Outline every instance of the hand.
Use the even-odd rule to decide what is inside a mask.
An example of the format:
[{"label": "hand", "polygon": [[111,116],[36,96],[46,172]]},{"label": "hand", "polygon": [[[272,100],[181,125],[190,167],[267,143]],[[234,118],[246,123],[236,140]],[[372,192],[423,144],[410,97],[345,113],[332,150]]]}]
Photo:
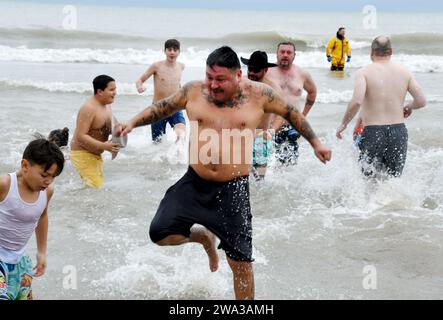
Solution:
[{"label": "hand", "polygon": [[264,140],[272,140],[273,138],[272,131],[274,131],[269,129],[265,130],[261,130],[261,128],[257,135],[257,137],[263,137]]},{"label": "hand", "polygon": [[268,129],[268,130],[263,131],[263,138],[266,140],[273,140],[273,136],[272,132]]},{"label": "hand", "polygon": [[112,143],[112,141],[108,141],[104,143],[105,145],[104,150],[105,150],[113,154],[114,154],[118,153],[120,149],[120,145],[116,143]]},{"label": "hand", "polygon": [[327,61],[330,62],[332,61],[332,59],[330,55],[327,56]]},{"label": "hand", "polygon": [[137,87],[138,94],[139,92],[140,94],[144,92],[145,90],[146,92],[146,88],[142,86],[138,86],[140,87]]},{"label": "hand", "polygon": [[346,125],[342,124],[337,130],[336,132],[336,136],[338,139],[342,139],[342,135],[341,135],[344,130],[346,129]]},{"label": "hand", "polygon": [[328,161],[330,161],[332,152],[331,151],[331,150],[321,144],[314,149],[315,154],[320,161],[325,164]]},{"label": "hand", "polygon": [[117,127],[116,134],[118,136],[125,136],[130,133],[133,129],[133,127],[131,123],[119,123]]},{"label": "hand", "polygon": [[348,55],[346,62],[349,63],[351,59],[350,55],[349,57]]},{"label": "hand", "polygon": [[35,277],[39,277],[43,275],[44,275],[46,268],[46,255],[44,254],[37,254],[37,264],[33,269],[33,276]]},{"label": "hand", "polygon": [[412,109],[411,108],[406,106],[406,107],[403,108],[403,110],[404,118],[408,118],[412,113]]}]

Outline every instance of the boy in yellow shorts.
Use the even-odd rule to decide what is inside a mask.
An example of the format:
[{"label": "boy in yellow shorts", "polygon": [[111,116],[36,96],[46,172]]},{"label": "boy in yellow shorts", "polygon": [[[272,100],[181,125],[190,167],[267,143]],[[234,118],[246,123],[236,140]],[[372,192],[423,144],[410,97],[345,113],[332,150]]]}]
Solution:
[{"label": "boy in yellow shorts", "polygon": [[71,144],[71,151],[70,158],[73,165],[78,172],[85,183],[88,187],[99,188],[103,183],[103,161],[101,155],[104,151],[108,151],[114,154],[118,153],[120,145],[107,140],[112,130],[112,115],[111,104],[113,103],[116,93],[116,85],[114,79],[106,75],[100,75],[93,80],[94,96],[87,100],[84,105],[80,108],[77,119],[77,126]]}]

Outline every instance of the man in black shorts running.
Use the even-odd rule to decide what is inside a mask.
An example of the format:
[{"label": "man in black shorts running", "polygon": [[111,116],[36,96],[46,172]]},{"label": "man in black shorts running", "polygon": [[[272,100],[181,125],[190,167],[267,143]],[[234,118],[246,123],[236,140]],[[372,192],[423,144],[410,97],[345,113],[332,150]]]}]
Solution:
[{"label": "man in black shorts running", "polygon": [[[233,273],[235,297],[242,300],[254,298],[254,281],[252,265],[252,233],[248,178],[252,161],[252,149],[255,130],[266,113],[275,113],[287,119],[313,147],[316,156],[324,163],[330,160],[331,151],[321,143],[302,114],[293,106],[284,102],[268,85],[243,78],[238,55],[230,48],[225,46],[217,49],[208,56],[206,63],[206,80],[188,83],[175,94],[152,105],[121,126],[121,131],[124,136],[134,128],[155,122],[180,110],[186,109],[191,127],[189,157],[190,166],[186,174],[174,185],[168,189],[150,226],[150,237],[157,245],[178,245],[191,242],[201,243],[208,254],[211,272],[217,271],[219,261],[216,246],[215,236],[220,239],[220,246],[226,253],[228,262]],[[195,223],[204,227],[195,227]]]}]

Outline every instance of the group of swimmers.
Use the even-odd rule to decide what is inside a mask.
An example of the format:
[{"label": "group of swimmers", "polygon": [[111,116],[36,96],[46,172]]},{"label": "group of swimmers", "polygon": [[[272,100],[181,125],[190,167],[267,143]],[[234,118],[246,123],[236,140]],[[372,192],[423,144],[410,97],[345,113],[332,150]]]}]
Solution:
[{"label": "group of swimmers", "polygon": [[[276,152],[280,162],[296,163],[298,150],[297,138],[303,136],[313,148],[315,156],[324,164],[331,159],[331,150],[320,142],[306,118],[315,102],[317,89],[310,74],[295,64],[295,45],[291,42],[283,42],[277,45],[277,64],[269,63],[266,52],[256,51],[247,59],[242,57],[241,61],[248,67],[247,78],[243,76],[239,57],[229,46],[223,46],[210,53],[206,61],[206,81],[195,81],[179,86],[184,65],[176,61],[181,47],[177,40],[172,39],[165,42],[166,59],[152,64],[137,82],[138,92],[144,92],[143,84],[149,77],[154,76],[154,103],[126,122],[118,124],[113,131],[111,106],[117,93],[114,79],[104,74],[93,80],[94,94],[80,109],[71,146],[70,160],[88,186],[98,188],[103,182],[103,162],[101,155],[105,150],[117,155],[122,145],[109,139],[111,132],[118,137],[125,137],[136,127],[155,124],[151,134],[154,141],[160,140],[168,121],[174,129],[178,141],[183,141],[185,134],[182,110],[186,110],[189,122],[195,124],[197,134],[191,130],[189,145],[190,152],[210,157],[195,157],[184,176],[166,192],[151,223],[149,233],[152,241],[159,245],[177,245],[193,242],[201,244],[208,255],[210,271],[217,271],[219,262],[216,238],[220,240],[218,247],[224,250],[233,275],[235,299],[254,299],[254,284],[252,248],[252,217],[249,199],[249,177],[251,164],[246,157],[254,147],[256,176],[263,177],[266,169],[269,142],[275,140],[280,147]],[[47,208],[53,192],[53,179],[63,171],[64,157],[57,146],[45,139],[37,139],[29,144],[25,150],[18,172],[0,177],[0,299],[31,298],[31,277],[43,275],[46,266]],[[413,110],[424,106],[426,102],[421,89],[411,74],[402,66],[391,61],[392,47],[388,37],[380,36],[373,40],[371,51],[372,63],[357,72],[353,97],[336,134],[339,139],[349,123],[358,112],[364,127],[359,145],[363,172],[369,177],[383,171],[396,177],[401,175],[406,160],[407,132],[403,121]],[[37,265],[33,274],[30,258],[23,252],[34,230],[37,236]],[[208,149],[202,133],[216,133],[216,142]],[[298,109],[303,90],[308,92],[302,113]],[[241,139],[231,142],[234,134],[253,138],[250,144]],[[404,105],[407,92],[412,95],[413,101]],[[232,155],[242,155],[238,161],[232,161]]]}]

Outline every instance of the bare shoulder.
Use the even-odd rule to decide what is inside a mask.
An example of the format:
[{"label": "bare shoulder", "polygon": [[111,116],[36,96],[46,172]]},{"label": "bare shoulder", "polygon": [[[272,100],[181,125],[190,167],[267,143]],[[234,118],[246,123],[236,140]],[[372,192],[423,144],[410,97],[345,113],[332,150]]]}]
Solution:
[{"label": "bare shoulder", "polygon": [[184,95],[189,96],[189,95],[200,94],[202,91],[204,87],[204,82],[202,81],[190,81],[183,85],[181,89]]},{"label": "bare shoulder", "polygon": [[269,68],[267,73],[266,74],[266,78],[271,79],[278,79],[279,77],[279,72],[277,67],[272,67],[274,68]]},{"label": "bare shoulder", "polygon": [[314,83],[314,81],[311,75],[307,70],[303,70],[302,77],[304,84],[304,85],[309,84],[311,87]]},{"label": "bare shoulder", "polygon": [[49,185],[46,191],[47,193],[47,195],[48,203],[52,197],[54,193],[54,185],[53,183]]},{"label": "bare shoulder", "polygon": [[354,78],[356,79],[360,77],[366,77],[370,72],[371,74],[372,65],[368,65],[364,67],[359,69],[355,72]]},{"label": "bare shoulder", "polygon": [[412,77],[412,75],[410,71],[403,65],[397,62],[392,62],[392,64],[398,71],[402,73],[406,76],[408,77]]},{"label": "bare shoulder", "polygon": [[155,69],[159,67],[160,67],[165,64],[165,61],[155,61],[157,62],[153,62],[150,67]]},{"label": "bare shoulder", "polygon": [[7,195],[10,185],[10,175],[0,176],[0,201],[3,201]]},{"label": "bare shoulder", "polygon": [[162,65],[162,61],[156,61],[158,62],[154,62],[148,67],[149,68],[145,71],[148,72],[152,74],[152,73],[156,73],[161,66]]},{"label": "bare shoulder", "polygon": [[246,95],[247,95],[251,98],[254,98],[259,100],[264,99],[268,102],[271,102],[275,100],[278,95],[276,91],[269,84],[255,81],[252,81],[248,79],[243,79],[243,85],[242,89],[244,90]]},{"label": "bare shoulder", "polygon": [[89,99],[80,107],[79,111],[79,115],[90,115],[88,116],[94,115],[95,111],[95,106],[91,99]]},{"label": "bare shoulder", "polygon": [[278,86],[276,82],[271,79],[267,77],[266,76],[263,80],[263,83],[268,85],[269,86],[278,94],[282,94],[281,88]]},{"label": "bare shoulder", "polygon": [[242,90],[246,93],[257,94],[257,93],[261,93],[264,89],[266,85],[263,83],[257,81],[253,81],[246,78],[242,78],[241,85]]}]

